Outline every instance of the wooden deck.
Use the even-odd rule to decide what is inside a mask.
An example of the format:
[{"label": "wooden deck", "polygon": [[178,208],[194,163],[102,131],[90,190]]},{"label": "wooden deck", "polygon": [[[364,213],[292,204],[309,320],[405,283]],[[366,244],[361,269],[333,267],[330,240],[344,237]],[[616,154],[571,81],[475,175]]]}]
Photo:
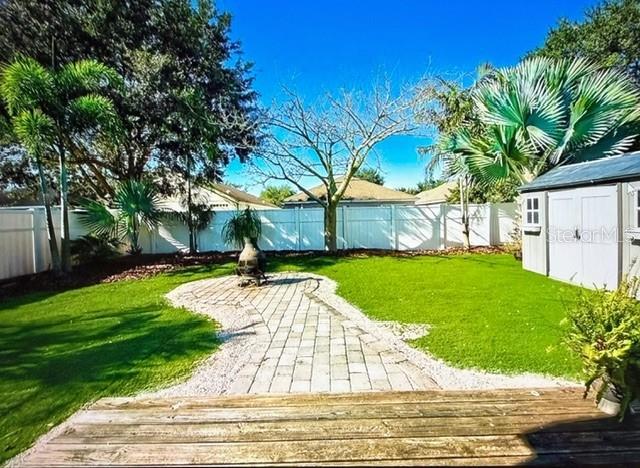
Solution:
[{"label": "wooden deck", "polygon": [[387,392],[382,393],[273,395],[145,400],[118,398],[103,399],[74,416],[66,430],[37,449],[23,460],[25,466],[144,465],[319,465],[469,465],[550,464],[640,464],[640,422],[637,417],[623,425],[596,410],[592,401],[582,399],[580,389],[562,390],[517,390],[448,392],[443,391]]}]

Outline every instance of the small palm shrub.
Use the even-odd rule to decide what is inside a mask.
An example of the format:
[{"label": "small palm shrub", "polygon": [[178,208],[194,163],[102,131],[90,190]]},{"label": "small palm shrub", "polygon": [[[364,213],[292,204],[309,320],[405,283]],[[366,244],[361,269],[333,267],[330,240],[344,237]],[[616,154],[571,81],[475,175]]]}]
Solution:
[{"label": "small palm shrub", "polygon": [[611,292],[600,290],[581,293],[575,305],[569,309],[564,323],[567,327],[566,342],[570,349],[582,359],[586,383],[585,396],[597,380],[603,382],[595,396],[598,403],[609,387],[620,399],[620,419],[624,418],[632,401],[640,395],[640,303],[636,300],[639,284],[636,278],[623,281],[615,291]]},{"label": "small palm shrub", "polygon": [[120,242],[118,239],[101,236],[86,235],[71,241],[71,254],[73,259],[76,264],[83,264],[107,260],[115,257],[119,255],[118,249]]},{"label": "small palm shrub", "polygon": [[140,230],[142,226],[152,229],[156,227],[160,220],[162,215],[159,198],[154,185],[147,181],[130,180],[118,185],[114,198],[114,210],[97,201],[89,200],[82,201],[81,205],[84,210],[80,217],[80,221],[85,225],[91,234],[100,237],[106,237],[122,239],[129,238],[129,253],[138,254],[142,252],[139,242]]},{"label": "small palm shrub", "polygon": [[224,242],[230,245],[233,245],[240,249],[244,244],[244,239],[248,238],[252,241],[253,245],[257,247],[257,241],[261,234],[262,225],[259,215],[253,210],[248,207],[246,209],[237,211],[226,222],[223,227],[222,234]]}]

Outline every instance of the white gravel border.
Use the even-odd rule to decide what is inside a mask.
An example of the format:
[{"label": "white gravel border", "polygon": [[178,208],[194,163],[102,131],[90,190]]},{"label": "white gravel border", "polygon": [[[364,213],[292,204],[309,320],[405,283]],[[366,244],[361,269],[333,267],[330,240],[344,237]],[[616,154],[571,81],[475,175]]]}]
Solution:
[{"label": "white gravel border", "polygon": [[[233,381],[244,367],[249,364],[253,356],[263,354],[265,350],[265,335],[270,336],[259,312],[247,301],[234,302],[223,305],[210,305],[200,298],[195,298],[192,292],[197,283],[211,281],[207,279],[184,284],[168,293],[166,297],[173,306],[182,307],[206,316],[218,322],[221,328],[217,335],[221,343],[219,347],[212,355],[199,365],[188,380],[156,391],[142,393],[136,396],[141,398],[158,397],[174,397],[216,395],[228,393],[232,390]],[[234,286],[238,279],[234,276]]]}]

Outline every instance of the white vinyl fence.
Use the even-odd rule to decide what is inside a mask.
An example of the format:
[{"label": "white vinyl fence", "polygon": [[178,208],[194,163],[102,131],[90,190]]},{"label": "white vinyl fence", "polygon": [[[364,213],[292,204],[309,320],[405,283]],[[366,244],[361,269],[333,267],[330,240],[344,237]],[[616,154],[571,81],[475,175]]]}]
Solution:
[{"label": "white vinyl fence", "polygon": [[[462,238],[459,206],[440,204],[427,206],[342,207],[338,209],[338,248],[343,249],[374,249],[407,250],[441,249],[462,245]],[[48,270],[50,261],[44,212],[43,208],[0,208],[0,280]],[[323,210],[319,208],[295,208],[291,209],[259,211],[262,222],[262,236],[258,244],[265,250],[323,250]],[[515,225],[516,203],[470,205],[470,239],[473,246],[498,245],[509,241]],[[156,230],[142,233],[140,240],[144,253],[170,253],[188,250],[188,229],[176,218],[167,218]],[[222,241],[222,228],[233,212],[216,212],[210,226],[199,234],[198,246],[200,251],[228,251],[234,249]],[[79,222],[77,212],[70,213],[71,237],[76,238],[85,234],[85,230]],[[59,210],[54,209],[54,219],[59,226]]]},{"label": "white vinyl fence", "polygon": [[[40,206],[31,208],[0,208],[0,280],[45,271],[50,268],[51,260],[47,231],[45,212]],[[70,213],[70,233],[72,239],[84,235],[86,231],[79,223],[76,214]],[[60,244],[60,208],[52,208],[52,213],[58,244]]]}]

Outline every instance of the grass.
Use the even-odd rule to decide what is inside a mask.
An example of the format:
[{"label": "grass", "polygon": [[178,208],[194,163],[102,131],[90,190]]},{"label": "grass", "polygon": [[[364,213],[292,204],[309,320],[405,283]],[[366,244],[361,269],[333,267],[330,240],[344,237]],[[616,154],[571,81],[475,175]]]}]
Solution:
[{"label": "grass", "polygon": [[[215,324],[200,316],[169,306],[163,298],[164,294],[184,282],[231,273],[230,265],[186,269],[148,279],[96,285],[62,292],[29,294],[0,304],[0,463],[28,447],[38,436],[65,419],[83,405],[104,396],[127,395],[185,378],[199,360],[216,350]],[[427,337],[418,340],[413,344],[455,365],[512,373],[528,371],[568,377],[576,376],[579,364],[561,344],[560,321],[564,315],[564,303],[573,299],[578,289],[523,270],[520,264],[508,255],[467,255],[461,256],[345,258],[317,257],[292,257],[271,260],[273,269],[308,271],[328,276],[339,283],[338,293],[375,319],[429,324],[433,327]]]},{"label": "grass", "polygon": [[532,372],[562,377],[577,378],[580,366],[579,360],[573,357],[562,343],[562,330],[560,326],[567,305],[575,300],[578,288],[523,270],[521,264],[508,255],[465,255],[461,256],[383,257],[331,259],[327,257],[291,260],[278,264],[278,268],[313,272],[330,277],[338,283],[338,294],[357,306],[373,319],[430,324],[432,328],[427,336],[417,340],[413,344],[456,366],[509,373]]},{"label": "grass", "polygon": [[83,405],[103,396],[126,395],[186,377],[200,359],[212,353],[218,345],[215,333],[215,323],[181,309],[170,307],[162,296],[181,283],[209,276],[227,274],[230,270],[225,267],[214,268],[189,269],[148,279],[96,285],[59,293],[37,293],[0,303],[0,463],[28,447],[38,436],[65,419]]}]

